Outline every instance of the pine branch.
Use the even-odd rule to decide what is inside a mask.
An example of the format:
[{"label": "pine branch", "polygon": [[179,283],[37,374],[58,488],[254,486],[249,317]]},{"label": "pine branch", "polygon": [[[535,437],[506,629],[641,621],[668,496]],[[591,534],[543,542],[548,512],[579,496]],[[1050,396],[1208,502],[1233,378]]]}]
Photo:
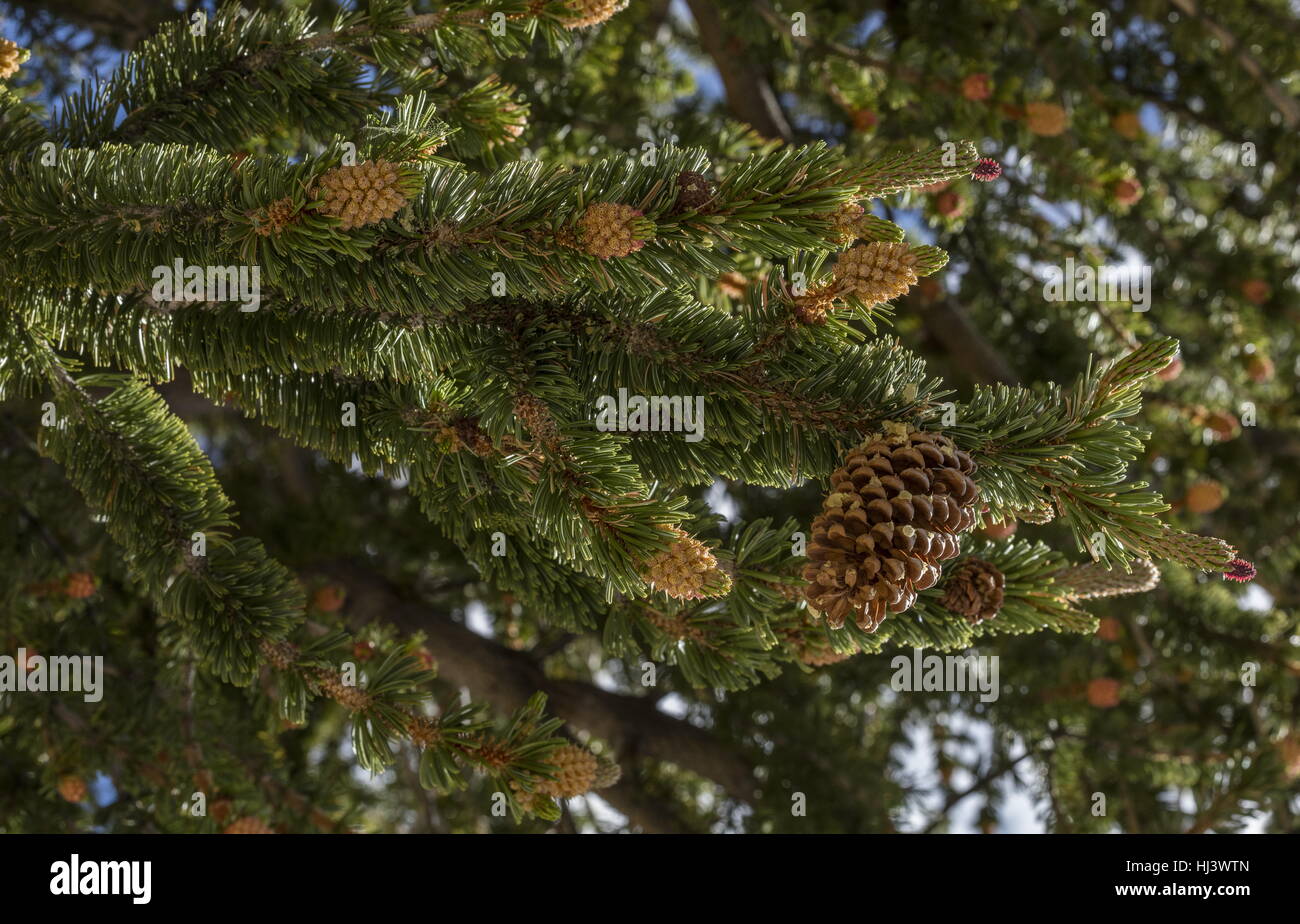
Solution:
[{"label": "pine branch", "polygon": [[[301,10],[250,13],[235,4],[223,5],[212,19],[201,24],[177,19],[161,26],[156,36],[139,44],[113,78],[69,98],[53,134],[71,147],[93,147],[113,143],[174,142],[203,145],[222,150],[240,150],[249,138],[273,137],[289,127],[312,125],[317,137],[352,131],[374,109],[391,102],[397,81],[404,79],[408,89],[431,85],[428,77],[416,77],[427,49],[435,53],[442,67],[463,67],[491,55],[522,55],[540,33],[554,49],[566,41],[566,7],[557,1],[540,6],[527,0],[497,0],[485,3],[450,3],[437,13],[411,14],[400,0],[370,0],[365,9],[342,13],[332,29],[316,32],[309,14]],[[367,77],[368,67],[381,69],[372,80]],[[493,28],[496,13],[505,29]]]},{"label": "pine branch", "polygon": [[[282,638],[300,620],[303,603],[301,590],[282,566],[267,557],[260,543],[246,536],[231,540],[232,512],[208,461],[183,424],[150,389],[126,377],[105,375],[75,377],[33,331],[28,338],[55,394],[58,423],[41,428],[40,451],[60,463],[92,509],[106,517],[108,531],[127,553],[131,565],[155,598],[164,616],[182,622],[206,666],[225,679],[247,684],[256,662],[253,650],[256,640]],[[94,399],[88,388],[109,387],[105,396]]]},{"label": "pine branch", "polygon": [[[368,672],[365,686],[349,685],[337,665],[356,649],[347,632],[335,631],[302,645],[264,642],[261,654],[275,669],[279,680],[282,712],[289,721],[302,725],[310,696],[327,696],[349,711],[353,745],[361,766],[375,773],[393,763],[392,744],[402,739],[421,749],[419,780],[423,787],[447,792],[467,786],[460,765],[468,765],[488,774],[507,798],[517,819],[526,811],[516,797],[519,792],[532,793],[540,780],[554,779],[555,767],[547,760],[565,741],[553,735],[562,722],[544,715],[546,697],[536,693],[516,709],[504,733],[494,729],[475,704],[462,705],[431,718],[422,709],[429,695],[420,689],[430,675],[412,655],[396,650]],[[553,820],[557,808],[546,800],[538,800],[527,811]]]},{"label": "pine branch", "polygon": [[1067,394],[1052,386],[1034,390],[1001,386],[977,388],[973,399],[959,409],[957,423],[946,430],[979,461],[982,495],[995,519],[1061,517],[1070,528],[1079,547],[1097,560],[1128,562],[1136,558],[1168,560],[1208,570],[1224,570],[1236,553],[1226,542],[1177,530],[1156,517],[1169,507],[1143,483],[1124,484],[1127,466],[1142,452],[1146,433],[1122,421],[1140,411],[1142,382],[1169,363],[1177,348],[1177,342],[1166,338],[1151,342],[1098,370],[1088,369]]},{"label": "pine branch", "polygon": [[516,708],[536,691],[542,691],[558,715],[612,745],[621,764],[637,756],[670,762],[719,783],[734,798],[744,801],[754,799],[753,772],[744,760],[703,730],[659,712],[651,700],[614,694],[584,683],[549,679],[527,655],[501,647],[401,596],[386,582],[362,568],[347,563],[331,563],[329,573],[347,586],[352,609],[360,617],[390,622],[404,632],[423,632],[439,655],[440,674],[449,682],[469,689],[503,711]]},{"label": "pine branch", "polygon": [[[263,283],[290,291],[308,305],[372,304],[400,314],[428,313],[428,305],[483,298],[497,280],[509,293],[553,295],[592,287],[648,296],[699,273],[718,275],[730,265],[717,246],[787,258],[805,250],[825,252],[838,248],[837,210],[852,199],[962,173],[966,166],[944,167],[942,151],[894,157],[858,168],[821,144],[754,156],[727,173],[705,211],[677,211],[680,176],[707,168],[703,151],[665,147],[651,168],[625,156],[596,162],[584,173],[527,162],[509,165],[484,178],[429,161],[427,150],[440,136],[428,107],[417,99],[376,121],[359,154],[400,163],[400,191],[404,197],[424,181],[399,218],[344,232],[338,219],[321,212],[320,181],[343,157],[342,138],[321,158],[292,163],[279,158],[228,159],[212,151],[168,145],[63,150],[54,166],[14,156],[11,174],[0,183],[0,248],[55,258],[35,264],[37,285],[125,293],[156,290],[156,267],[171,268],[180,250],[186,266],[259,265]],[[622,257],[601,258],[586,237],[592,204],[615,203],[639,213],[637,245]],[[281,217],[268,219],[273,205]]]}]

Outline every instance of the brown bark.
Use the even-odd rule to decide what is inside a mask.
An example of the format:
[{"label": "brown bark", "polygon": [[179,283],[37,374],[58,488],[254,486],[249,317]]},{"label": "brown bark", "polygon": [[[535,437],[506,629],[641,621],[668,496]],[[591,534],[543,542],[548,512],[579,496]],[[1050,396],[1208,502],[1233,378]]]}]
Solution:
[{"label": "brown bark", "polygon": [[131,50],[143,39],[153,34],[159,24],[169,19],[178,19],[186,15],[167,0],[38,0],[17,0],[15,6],[33,16],[51,16],[58,20],[86,28],[115,47],[124,50]]},{"label": "brown bark", "polygon": [[942,348],[952,365],[972,381],[981,384],[1007,383],[1016,384],[1020,379],[1001,355],[984,337],[961,307],[948,301],[940,301],[922,309],[922,318],[927,334]]},{"label": "brown bark", "polygon": [[[405,632],[423,632],[437,661],[439,677],[506,712],[519,708],[538,690],[548,695],[548,712],[610,744],[623,767],[643,758],[669,762],[718,783],[733,799],[752,801],[756,785],[750,765],[741,755],[704,730],[660,712],[650,698],[629,696],[606,691],[583,682],[550,678],[528,654],[504,647],[435,612],[422,603],[403,599],[387,581],[352,563],[334,563],[320,571],[347,586],[350,611],[360,620],[383,619]],[[666,826],[666,818],[651,816],[648,802],[633,803],[626,787],[615,796],[636,813],[642,825]]]},{"label": "brown bark", "polygon": [[675,834],[692,833],[673,812],[670,807],[649,796],[636,784],[625,779],[610,787],[600,790],[595,794],[610,804],[625,816],[632,827],[649,834]]},{"label": "brown bark", "polygon": [[724,85],[728,106],[732,112],[766,138],[793,141],[793,132],[779,104],[775,92],[767,78],[750,56],[749,51],[734,35],[729,36],[715,5],[709,0],[688,0],[688,6],[697,26],[700,44],[715,64]]},{"label": "brown bark", "polygon": [[1191,18],[1200,21],[1208,31],[1219,40],[1230,54],[1234,54],[1241,68],[1259,85],[1262,92],[1282,118],[1288,128],[1293,130],[1300,122],[1300,103],[1287,92],[1286,88],[1273,78],[1242,42],[1231,32],[1207,13],[1196,0],[1170,0],[1171,4]]}]

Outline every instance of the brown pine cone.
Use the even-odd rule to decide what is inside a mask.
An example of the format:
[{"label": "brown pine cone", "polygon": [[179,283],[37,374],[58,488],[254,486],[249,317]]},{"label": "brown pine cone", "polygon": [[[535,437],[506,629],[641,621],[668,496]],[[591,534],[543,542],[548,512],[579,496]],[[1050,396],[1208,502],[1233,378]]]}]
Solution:
[{"label": "brown pine cone", "polygon": [[320,210],[324,214],[341,219],[340,229],[348,230],[369,225],[396,215],[407,201],[400,172],[396,165],[383,160],[373,161],[369,160],[353,166],[340,166],[326,172],[318,181],[315,193],[317,197],[325,201]]},{"label": "brown pine cone", "polygon": [[874,632],[888,613],[900,613],[913,606],[918,591],[934,586],[940,577],[939,564],[959,554],[958,535],[975,525],[978,488],[970,476],[975,470],[973,459],[942,434],[908,430],[904,425],[887,424],[888,434],[871,438],[860,448],[852,450],[831,478],[831,491],[825,499],[822,512],[814,521],[803,578],[809,583],[803,592],[811,608],[824,616],[832,627],[841,626],[851,613],[864,631]]},{"label": "brown pine cone", "polygon": [[87,795],[87,786],[80,777],[73,775],[65,775],[58,780],[57,788],[59,795],[66,801],[70,803],[78,803],[84,801]]},{"label": "brown pine cone", "polygon": [[1300,733],[1293,732],[1276,743],[1278,747],[1284,768],[1284,772],[1288,780],[1295,780],[1300,779]]},{"label": "brown pine cone", "polygon": [[1093,706],[1099,708],[1113,708],[1120,705],[1122,686],[1119,680],[1107,677],[1099,677],[1089,681],[1086,690],[1086,696],[1089,703]]},{"label": "brown pine cone", "polygon": [[1212,479],[1203,479],[1193,484],[1188,490],[1183,500],[1183,504],[1189,512],[1196,514],[1204,514],[1213,512],[1221,506],[1224,500],[1224,486],[1219,482]]},{"label": "brown pine cone", "polygon": [[453,448],[458,449],[462,447],[479,456],[489,456],[493,454],[494,448],[491,440],[479,424],[477,418],[469,417],[460,417],[453,421],[448,429],[453,438],[452,443]]},{"label": "brown pine cone", "polygon": [[1032,133],[1042,136],[1056,136],[1062,134],[1068,126],[1068,115],[1062,107],[1054,103],[1046,102],[1032,102],[1025,105],[1025,121],[1027,126]]},{"label": "brown pine cone", "polygon": [[1136,111],[1127,111],[1115,115],[1111,120],[1111,128],[1118,134],[1128,140],[1135,140],[1140,137],[1143,131],[1139,115]]},{"label": "brown pine cone", "polygon": [[715,192],[714,186],[705,175],[693,171],[682,171],[677,177],[678,194],[672,210],[675,213],[699,210],[714,198]]},{"label": "brown pine cone", "polygon": [[334,613],[341,609],[345,600],[345,590],[340,586],[331,584],[317,589],[311,598],[311,608],[326,613]]},{"label": "brown pine cone", "polygon": [[744,297],[749,285],[749,280],[745,275],[733,271],[722,274],[717,281],[718,289],[726,296],[733,299],[740,299]]},{"label": "brown pine cone", "polygon": [[63,588],[64,594],[73,599],[84,599],[94,595],[96,588],[96,582],[94,576],[85,572],[78,572],[69,575],[66,579]]},{"label": "brown pine cone", "polygon": [[501,113],[504,118],[504,122],[500,136],[488,140],[487,145],[489,149],[509,143],[522,137],[528,125],[528,109],[513,102],[506,102],[501,109]]},{"label": "brown pine cone", "polygon": [[945,583],[945,594],[941,602],[943,607],[966,618],[972,624],[995,617],[1004,601],[1005,577],[992,563],[971,557],[961,564],[951,575]]},{"label": "brown pine cone", "polygon": [[216,800],[211,804],[209,813],[213,820],[218,824],[223,824],[230,813],[232,807],[232,803],[230,799],[222,798]]}]

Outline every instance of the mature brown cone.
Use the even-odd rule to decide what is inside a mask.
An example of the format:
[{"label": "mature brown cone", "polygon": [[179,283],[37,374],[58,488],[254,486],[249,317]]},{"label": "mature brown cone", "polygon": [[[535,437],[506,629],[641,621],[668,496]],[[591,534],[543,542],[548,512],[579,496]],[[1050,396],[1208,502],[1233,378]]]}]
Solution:
[{"label": "mature brown cone", "polygon": [[999,522],[992,521],[986,516],[981,525],[981,532],[986,536],[992,539],[1005,539],[1014,536],[1018,528],[1018,520],[1010,519]]},{"label": "mature brown cone", "polygon": [[1121,698],[1121,683],[1117,679],[1106,677],[1099,677],[1089,681],[1086,690],[1087,701],[1093,706],[1099,708],[1113,708],[1119,705]]},{"label": "mature brown cone", "polygon": [[67,775],[60,778],[57,787],[60,796],[66,801],[72,803],[79,803],[87,797],[87,786],[80,777],[73,775]]},{"label": "mature brown cone", "polygon": [[1262,353],[1256,352],[1249,355],[1246,360],[1246,371],[1251,380],[1261,384],[1272,380],[1276,373],[1276,368],[1272,358]]},{"label": "mature brown cone", "polygon": [[1030,102],[1025,107],[1025,121],[1030,131],[1036,135],[1045,136],[1054,136],[1062,134],[1068,126],[1068,115],[1062,107],[1054,103],[1046,102]]},{"label": "mature brown cone", "polygon": [[24,51],[18,44],[0,37],[0,79],[5,79],[12,76],[19,70]]},{"label": "mature brown cone", "polygon": [[408,202],[397,165],[382,160],[374,161],[368,160],[360,164],[333,168],[319,178],[315,195],[325,201],[320,211],[324,214],[341,219],[341,229],[347,230],[372,224],[394,216]]},{"label": "mature brown cone", "polygon": [[337,585],[327,585],[316,590],[311,599],[311,607],[325,613],[337,612],[343,605],[345,598],[345,590]]},{"label": "mature brown cone", "polygon": [[967,200],[958,193],[949,190],[939,193],[935,198],[936,211],[943,217],[959,217],[965,212],[967,205]]},{"label": "mature brown cone", "polygon": [[973,73],[964,78],[960,86],[963,97],[974,102],[986,100],[991,96],[992,92],[989,76],[984,73]]},{"label": "mature brown cone", "polygon": [[1210,513],[1216,510],[1222,505],[1224,498],[1224,489],[1221,483],[1212,479],[1203,479],[1193,484],[1188,490],[1183,500],[1183,504],[1189,512],[1196,514],[1203,514]]},{"label": "mature brown cone", "polygon": [[941,602],[944,608],[963,616],[972,624],[995,617],[999,611],[1004,601],[1005,578],[1001,571],[991,563],[971,557],[961,564],[950,576],[945,583],[945,594]]},{"label": "mature brown cone", "polygon": [[669,531],[676,539],[669,548],[655,555],[643,565],[641,575],[646,582],[671,597],[684,600],[691,600],[724,595],[731,590],[731,578],[719,569],[718,562],[706,545],[674,526]]},{"label": "mature brown cone", "polygon": [[223,834],[274,834],[273,830],[258,818],[250,816],[238,819],[224,829]]},{"label": "mature brown cone", "polygon": [[1127,178],[1118,180],[1111,184],[1110,190],[1113,200],[1122,205],[1132,205],[1141,199],[1144,191],[1140,183],[1134,179]]},{"label": "mature brown cone", "polygon": [[1204,419],[1203,424],[1211,433],[1214,439],[1220,441],[1225,441],[1233,439],[1240,435],[1241,431],[1240,421],[1232,412],[1222,411],[1214,411],[1207,414]]},{"label": "mature brown cone", "polygon": [[217,824],[223,824],[229,815],[233,802],[229,799],[223,798],[215,800],[211,805],[210,810],[210,815]]},{"label": "mature brown cone", "polygon": [[958,535],[975,525],[978,488],[970,476],[975,470],[973,459],[942,434],[908,430],[904,425],[889,423],[885,435],[871,438],[860,448],[852,450],[831,478],[832,490],[823,503],[822,513],[814,520],[803,577],[809,583],[803,592],[811,608],[824,616],[832,627],[840,627],[851,614],[863,630],[874,633],[887,614],[904,612],[914,604],[917,592],[936,585],[940,576],[939,563],[954,558],[959,552]]},{"label": "mature brown cone", "polygon": [[94,576],[86,572],[75,572],[66,578],[63,588],[64,595],[74,599],[84,599],[94,595],[96,588],[96,582]]},{"label": "mature brown cone", "polygon": [[678,194],[673,207],[673,213],[698,210],[714,198],[716,191],[713,185],[706,176],[694,171],[682,171],[677,175]]},{"label": "mature brown cone", "polygon": [[490,130],[499,132],[495,137],[489,137],[486,141],[487,148],[492,149],[522,137],[527,128],[528,122],[528,109],[513,102],[506,102],[501,106],[500,114],[504,123],[500,127],[490,126]]},{"label": "mature brown cone", "polygon": [[1278,747],[1284,766],[1284,771],[1288,780],[1295,780],[1300,779],[1300,733],[1293,732],[1278,742]]},{"label": "mature brown cone", "polygon": [[717,281],[718,289],[725,295],[733,299],[740,299],[745,296],[749,283],[748,278],[742,274],[734,271],[722,274]]},{"label": "mature brown cone", "polygon": [[852,109],[848,111],[855,131],[862,133],[868,132],[875,128],[880,119],[874,111],[867,109]]},{"label": "mature brown cone", "polygon": [[1242,294],[1254,304],[1261,305],[1271,297],[1271,287],[1264,279],[1252,278],[1243,282],[1240,287]]},{"label": "mature brown cone", "polygon": [[1104,617],[1100,619],[1096,635],[1100,640],[1111,642],[1119,640],[1123,633],[1123,628],[1120,621],[1112,617]]},{"label": "mature brown cone", "polygon": [[1136,140],[1142,133],[1142,129],[1139,114],[1133,111],[1127,111],[1115,115],[1111,120],[1111,127],[1116,133],[1129,140]]},{"label": "mature brown cone", "polygon": [[595,755],[584,748],[570,744],[559,747],[548,760],[556,767],[555,780],[543,780],[538,783],[536,789],[538,793],[556,798],[569,798],[585,794],[592,789],[598,775],[599,763]]}]

